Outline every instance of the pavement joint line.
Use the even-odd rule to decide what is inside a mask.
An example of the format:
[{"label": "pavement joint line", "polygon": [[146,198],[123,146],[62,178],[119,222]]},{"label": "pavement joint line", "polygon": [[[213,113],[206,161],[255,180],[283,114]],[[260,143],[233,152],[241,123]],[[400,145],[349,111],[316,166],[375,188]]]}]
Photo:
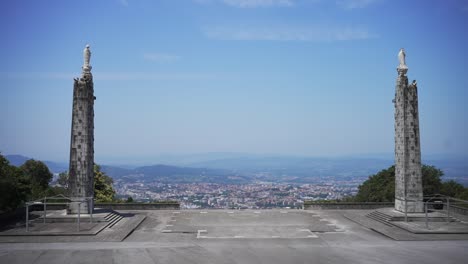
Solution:
[{"label": "pavement joint line", "polygon": [[280,213],[281,213],[285,214],[289,212],[285,211],[280,211]]},{"label": "pavement joint line", "polygon": [[205,233],[208,231],[206,230],[197,230],[197,238],[196,236],[197,240],[199,238],[208,238],[206,236],[202,236],[200,235],[202,232]]},{"label": "pavement joint line", "polygon": [[280,236],[272,236],[272,238],[280,238]]},{"label": "pavement joint line", "polygon": [[160,232],[165,233],[169,233],[173,231],[171,230],[163,230]]},{"label": "pavement joint line", "polygon": [[258,211],[254,211],[255,214],[260,214],[262,212]]},{"label": "pavement joint line", "polygon": [[318,236],[316,235],[309,235],[306,237],[311,238],[318,238]]},{"label": "pavement joint line", "polygon": [[235,212],[226,212],[229,214],[233,214]]},{"label": "pavement joint line", "polygon": [[234,238],[245,238],[245,236],[241,236],[237,235],[239,236],[234,236]]},{"label": "pavement joint line", "polygon": [[166,227],[172,227],[174,225],[166,225]]},{"label": "pavement joint line", "polygon": [[201,211],[200,214],[207,214],[209,212],[205,211]]},{"label": "pavement joint line", "polygon": [[171,212],[174,214],[179,214],[181,212]]}]

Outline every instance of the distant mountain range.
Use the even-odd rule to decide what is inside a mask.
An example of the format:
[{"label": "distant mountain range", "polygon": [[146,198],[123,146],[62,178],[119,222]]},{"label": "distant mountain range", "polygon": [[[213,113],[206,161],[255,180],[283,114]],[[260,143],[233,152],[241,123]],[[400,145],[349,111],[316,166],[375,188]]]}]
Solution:
[{"label": "distant mountain range", "polygon": [[[194,182],[206,182],[221,183],[230,182],[232,173],[224,170],[217,169],[195,168],[165,165],[157,164],[159,165],[143,166],[135,168],[123,168],[116,166],[102,165],[101,170],[116,180],[122,179],[126,181],[134,181],[136,180],[151,181],[157,180],[163,182],[181,183]],[[42,161],[48,166],[50,171],[54,173],[60,173],[68,170],[68,164],[48,161]],[[7,155],[5,156],[13,166],[20,166],[32,158],[20,155]],[[248,182],[247,178],[235,177],[235,182],[237,183]]]},{"label": "distant mountain range", "polygon": [[[264,179],[269,181],[284,180],[296,182],[308,182],[318,178],[325,178],[348,179],[357,177],[364,178],[392,165],[394,159],[381,156],[374,158],[368,156],[327,158],[279,156],[267,156],[243,154],[221,154],[216,159],[217,154],[206,154],[201,156],[193,155],[182,158],[177,162],[176,155],[166,160],[178,164],[178,166],[160,164],[148,166],[142,166],[133,168],[115,165],[101,165],[102,170],[114,179],[137,180],[143,180],[147,181],[156,180],[171,182],[232,182],[247,182],[254,175],[264,174],[269,176]],[[423,163],[433,165],[443,170],[445,174],[444,179],[454,179],[468,186],[468,160],[461,158],[450,158],[432,157]],[[57,173],[68,170],[68,164],[50,161],[44,161],[52,172]],[[30,158],[20,155],[5,155],[12,165],[19,166]]]}]

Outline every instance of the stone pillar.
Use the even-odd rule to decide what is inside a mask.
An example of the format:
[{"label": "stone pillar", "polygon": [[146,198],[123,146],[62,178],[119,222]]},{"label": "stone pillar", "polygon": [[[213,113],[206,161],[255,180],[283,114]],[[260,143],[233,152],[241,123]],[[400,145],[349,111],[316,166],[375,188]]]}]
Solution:
[{"label": "stone pillar", "polygon": [[93,78],[91,71],[91,66],[89,65],[90,53],[88,44],[84,52],[85,62],[83,68],[82,76],[78,79],[74,79],[72,119],[69,170],[69,195],[73,199],[68,209],[68,213],[74,214],[78,213],[78,208],[81,208],[80,213],[91,213],[94,207],[92,199],[87,201],[85,198],[94,198],[94,105],[95,95],[94,97]]},{"label": "stone pillar", "polygon": [[411,213],[424,212],[421,165],[421,157],[419,127],[418,101],[417,86],[414,80],[412,84],[408,85],[408,79],[406,75],[408,69],[405,64],[401,64],[397,69],[398,75],[394,102],[395,108],[395,209],[405,213],[405,199],[406,201],[406,212]]}]

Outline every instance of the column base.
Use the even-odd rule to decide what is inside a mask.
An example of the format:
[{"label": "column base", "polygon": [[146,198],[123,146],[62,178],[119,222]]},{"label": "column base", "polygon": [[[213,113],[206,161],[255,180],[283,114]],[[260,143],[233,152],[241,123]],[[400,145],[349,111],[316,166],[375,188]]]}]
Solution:
[{"label": "column base", "polygon": [[[407,201],[406,204],[406,212],[409,213],[423,213],[424,211],[424,203],[422,199],[421,200],[415,201]],[[395,210],[405,213],[405,201],[396,198],[395,201]]]},{"label": "column base", "polygon": [[88,200],[81,198],[72,198],[72,200],[68,206],[67,213],[68,214],[78,214],[79,211],[80,213],[81,214],[91,214],[94,207],[93,201],[92,200]]}]

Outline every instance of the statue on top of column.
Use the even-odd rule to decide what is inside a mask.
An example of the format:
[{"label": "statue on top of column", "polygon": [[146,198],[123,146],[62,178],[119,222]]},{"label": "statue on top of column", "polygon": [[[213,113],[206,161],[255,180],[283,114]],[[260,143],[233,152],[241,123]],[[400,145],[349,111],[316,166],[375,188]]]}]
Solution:
[{"label": "statue on top of column", "polygon": [[92,67],[90,65],[90,59],[91,55],[90,46],[88,43],[85,48],[83,52],[84,61],[83,70],[88,72],[90,71]]},{"label": "statue on top of column", "polygon": [[398,68],[405,69],[409,68],[407,67],[405,59],[406,55],[404,48],[401,48],[398,54],[399,63],[399,67]]}]

